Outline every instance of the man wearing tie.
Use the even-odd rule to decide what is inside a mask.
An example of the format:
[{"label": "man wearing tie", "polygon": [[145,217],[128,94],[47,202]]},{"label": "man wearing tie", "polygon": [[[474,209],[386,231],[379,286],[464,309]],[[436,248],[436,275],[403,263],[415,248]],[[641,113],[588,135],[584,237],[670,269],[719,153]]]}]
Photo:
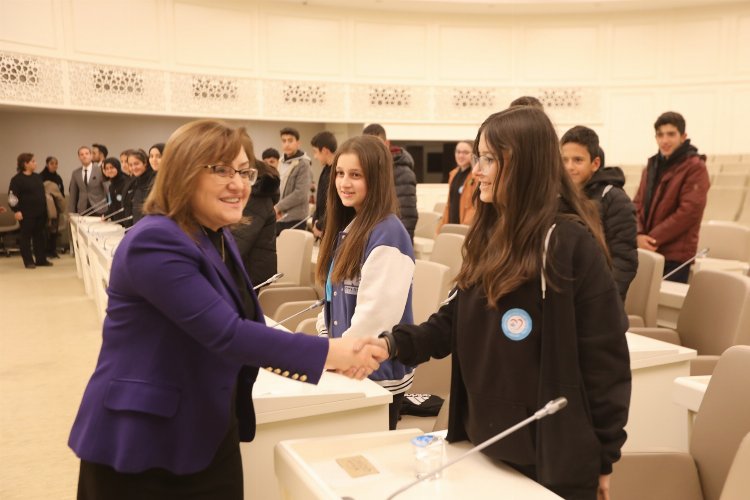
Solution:
[{"label": "man wearing tie", "polygon": [[78,156],[82,166],[74,170],[71,177],[68,201],[70,213],[82,213],[95,205],[100,207],[93,212],[100,215],[106,211],[106,206],[102,203],[106,198],[106,193],[103,184],[103,174],[100,169],[96,165],[92,163],[92,154],[90,148],[86,146],[81,146],[78,150]]}]

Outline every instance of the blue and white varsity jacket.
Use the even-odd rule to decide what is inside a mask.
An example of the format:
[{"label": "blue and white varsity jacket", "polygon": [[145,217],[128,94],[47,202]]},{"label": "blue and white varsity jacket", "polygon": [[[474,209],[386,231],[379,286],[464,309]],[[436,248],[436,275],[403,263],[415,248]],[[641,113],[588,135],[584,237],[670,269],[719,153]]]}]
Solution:
[{"label": "blue and white varsity jacket", "polygon": [[[326,306],[319,316],[317,326],[319,334],[327,331],[329,336],[336,338],[345,336],[364,337],[375,337],[385,330],[390,331],[397,323],[413,324],[412,301],[412,282],[415,268],[413,248],[410,237],[398,217],[392,214],[380,222],[373,228],[366,245],[359,278],[338,283],[330,283],[326,288]],[[369,378],[393,393],[404,393],[411,385],[413,378],[413,368],[394,360],[383,362],[378,370],[372,373]],[[349,227],[338,234],[337,250],[346,237]]]}]

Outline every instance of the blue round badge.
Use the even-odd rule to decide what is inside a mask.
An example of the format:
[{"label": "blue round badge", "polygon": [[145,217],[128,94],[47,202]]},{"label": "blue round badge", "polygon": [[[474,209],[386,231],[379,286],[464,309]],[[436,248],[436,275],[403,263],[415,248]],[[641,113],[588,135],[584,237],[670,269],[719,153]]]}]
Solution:
[{"label": "blue round badge", "polygon": [[532,329],[532,320],[530,316],[525,310],[518,308],[514,308],[505,312],[501,320],[501,327],[504,334],[508,339],[515,341],[520,341],[525,339],[530,333]]}]

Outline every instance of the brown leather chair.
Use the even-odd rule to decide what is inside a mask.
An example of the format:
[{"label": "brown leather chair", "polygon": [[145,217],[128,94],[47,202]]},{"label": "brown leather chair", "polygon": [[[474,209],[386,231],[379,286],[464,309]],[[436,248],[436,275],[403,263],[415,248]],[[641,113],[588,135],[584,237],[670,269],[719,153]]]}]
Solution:
[{"label": "brown leather chair", "polygon": [[691,375],[710,375],[720,355],[728,348],[734,345],[750,345],[750,277],[721,271],[703,270],[694,275],[677,321],[676,330],[665,328],[630,328],[631,332],[694,349],[698,352],[698,358],[691,361]]},{"label": "brown leather chair", "polygon": [[[747,382],[750,377],[750,346],[733,346],[721,356],[710,382],[695,421],[688,452],[648,451],[623,453],[621,460],[615,464],[611,480],[611,499],[616,500],[725,500],[748,497],[748,490],[737,485],[738,481],[747,483],[748,470],[734,471],[733,461],[738,460],[738,467],[747,462],[748,444],[744,444],[740,454],[740,445],[750,431],[750,386]],[[740,490],[741,497],[723,495],[722,490],[727,482],[733,491]]]}]

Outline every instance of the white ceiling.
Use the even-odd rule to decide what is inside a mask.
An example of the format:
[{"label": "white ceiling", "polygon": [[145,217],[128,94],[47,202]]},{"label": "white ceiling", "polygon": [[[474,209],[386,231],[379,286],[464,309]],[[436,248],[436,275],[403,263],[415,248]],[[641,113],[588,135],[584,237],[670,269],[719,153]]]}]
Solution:
[{"label": "white ceiling", "polygon": [[583,13],[628,12],[647,10],[664,10],[680,8],[705,6],[705,7],[736,3],[747,3],[749,0],[275,0],[283,3],[312,6],[411,12],[505,14],[560,14]]}]

